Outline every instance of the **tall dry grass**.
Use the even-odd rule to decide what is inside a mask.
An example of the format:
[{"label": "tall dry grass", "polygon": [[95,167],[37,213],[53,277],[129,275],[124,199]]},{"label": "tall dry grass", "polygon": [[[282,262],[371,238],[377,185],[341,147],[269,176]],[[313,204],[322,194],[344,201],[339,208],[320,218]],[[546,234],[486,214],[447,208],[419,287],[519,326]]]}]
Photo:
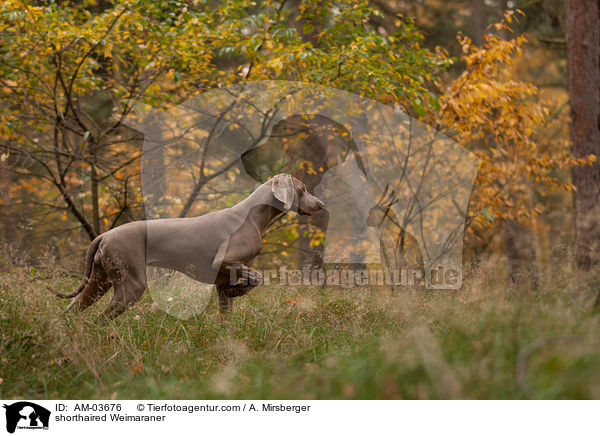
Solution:
[{"label": "tall dry grass", "polygon": [[204,312],[186,321],[167,315],[154,305],[149,295],[115,322],[100,324],[93,321],[108,297],[89,311],[77,316],[60,314],[66,303],[47,293],[46,283],[65,290],[75,286],[78,280],[19,267],[3,273],[0,280],[0,398],[12,398],[232,398],[600,398],[600,313],[593,308],[594,289],[567,270],[543,281],[540,291],[506,290],[502,262],[493,259],[467,271],[465,284],[461,291],[417,291],[393,293],[384,289],[307,289],[259,288],[236,302],[234,313],[228,321],[218,316],[214,298]]}]

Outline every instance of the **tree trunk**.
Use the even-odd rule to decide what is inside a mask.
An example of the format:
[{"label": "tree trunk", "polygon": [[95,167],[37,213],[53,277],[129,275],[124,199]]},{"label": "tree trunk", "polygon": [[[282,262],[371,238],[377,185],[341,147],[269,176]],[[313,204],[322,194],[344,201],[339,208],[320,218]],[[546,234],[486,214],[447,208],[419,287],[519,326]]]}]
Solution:
[{"label": "tree trunk", "polygon": [[91,186],[92,202],[93,218],[92,223],[94,230],[96,234],[101,234],[100,222],[99,199],[99,190],[97,168],[96,169],[97,161],[97,144],[90,144],[90,154],[91,176]]},{"label": "tree trunk", "polygon": [[481,46],[483,42],[483,36],[486,32],[486,24],[485,7],[484,0],[471,0],[471,14],[473,22],[473,39],[476,45]]},{"label": "tree trunk", "polygon": [[513,290],[525,285],[530,289],[535,290],[539,288],[539,273],[537,265],[537,253],[535,239],[530,230],[517,221],[513,220],[507,220],[504,225],[504,232],[508,265],[508,275],[509,285]]},{"label": "tree trunk", "polygon": [[[498,4],[498,11],[500,18],[504,17],[505,12],[509,9],[507,0],[500,0]],[[509,37],[509,33],[506,29],[502,28],[499,32],[502,39],[506,39]]]},{"label": "tree trunk", "polygon": [[329,218],[329,214],[322,213],[315,216],[299,216],[299,267],[302,268],[306,266],[319,269],[323,267],[324,245],[312,246],[310,245],[311,239],[309,232],[311,225],[315,227],[324,233],[326,233]]},{"label": "tree trunk", "polygon": [[16,228],[15,216],[12,205],[12,200],[9,194],[9,190],[11,186],[11,178],[8,167],[7,162],[0,160],[0,195],[2,203],[3,230],[4,236],[4,242],[9,246],[15,242]]},{"label": "tree trunk", "polygon": [[[506,219],[503,228],[505,247],[505,251],[507,259],[507,271],[508,285],[509,289],[515,290],[520,289],[535,290],[539,289],[539,272],[537,258],[537,248],[536,239],[530,227],[525,222],[514,219]],[[502,17],[508,7],[506,0],[499,1],[499,12]],[[508,36],[504,30],[499,33],[499,37],[506,40]],[[515,183],[521,182],[527,184],[528,180],[517,180],[516,178]]]},{"label": "tree trunk", "polygon": [[[585,157],[591,154],[600,158],[600,37],[598,0],[566,0],[565,7],[567,59],[568,65],[568,82],[571,110],[571,134],[573,145],[573,156],[578,157]],[[588,270],[598,262],[598,253],[600,238],[600,206],[598,197],[600,193],[600,168],[598,162],[591,165],[573,167],[573,182],[576,188],[574,192],[577,264],[581,270]]]}]

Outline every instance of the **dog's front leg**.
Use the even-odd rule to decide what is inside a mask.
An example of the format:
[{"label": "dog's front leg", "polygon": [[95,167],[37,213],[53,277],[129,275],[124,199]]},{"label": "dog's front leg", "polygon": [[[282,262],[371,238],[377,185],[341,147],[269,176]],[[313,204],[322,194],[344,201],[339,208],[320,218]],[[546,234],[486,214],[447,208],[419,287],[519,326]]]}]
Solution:
[{"label": "dog's front leg", "polygon": [[262,274],[258,271],[247,266],[240,262],[234,262],[236,263],[226,264],[223,269],[227,272],[229,279],[227,290],[224,290],[224,294],[231,298],[242,296],[249,292],[250,289],[257,286],[262,283]]},{"label": "dog's front leg", "polygon": [[258,271],[250,268],[240,263],[235,263],[235,265],[228,265],[223,268],[226,273],[229,281],[217,284],[217,290],[220,314],[225,315],[230,314],[233,303],[233,298],[245,295],[249,290],[262,282],[262,274]]},{"label": "dog's front leg", "polygon": [[233,299],[227,295],[227,291],[229,288],[229,283],[223,283],[217,285],[217,289],[219,309],[219,313],[222,315],[230,315],[233,303]]},{"label": "dog's front leg", "polygon": [[258,271],[252,269],[246,265],[251,263],[261,250],[261,234],[254,234],[256,229],[252,226],[244,225],[227,240],[222,243],[218,249],[212,267],[219,272],[220,281],[217,285],[219,304],[219,310],[222,315],[230,312],[233,304],[233,298],[244,295],[253,287],[262,283],[262,274]]}]

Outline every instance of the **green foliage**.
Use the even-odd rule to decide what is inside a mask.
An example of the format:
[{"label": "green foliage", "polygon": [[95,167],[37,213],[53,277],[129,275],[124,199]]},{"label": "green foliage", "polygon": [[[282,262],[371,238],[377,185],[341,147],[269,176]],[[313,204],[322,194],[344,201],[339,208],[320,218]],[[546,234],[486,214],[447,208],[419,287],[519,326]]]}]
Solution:
[{"label": "green foliage", "polygon": [[421,116],[435,108],[438,103],[428,87],[451,61],[441,52],[422,48],[423,37],[409,19],[397,17],[394,33],[380,34],[371,22],[382,13],[365,1],[305,1],[294,7],[285,1],[231,1],[217,2],[160,0],[114,1],[113,6],[99,13],[91,13],[87,2],[75,4],[21,0],[10,0],[0,3],[0,139],[8,157],[7,163],[15,172],[11,195],[35,208],[36,214],[44,215],[44,222],[34,223],[35,232],[66,232],[68,228],[83,227],[90,238],[118,224],[122,219],[142,219],[142,196],[139,181],[139,142],[121,123],[130,113],[129,102],[136,100],[158,107],[167,108],[209,89],[244,81],[271,79],[306,81],[333,86],[406,108]]},{"label": "green foliage", "polygon": [[[388,35],[379,34],[370,24],[370,20],[382,13],[365,1],[302,2],[298,9],[287,7],[286,2],[274,1],[237,1],[219,2],[215,8],[207,2],[161,1],[116,1],[114,7],[98,15],[91,14],[86,8],[74,6],[64,7],[52,2],[45,6],[35,6],[36,2],[11,0],[3,3],[0,10],[2,36],[5,41],[2,52],[2,79],[16,81],[15,86],[37,85],[34,89],[41,93],[39,86],[52,84],[55,79],[67,81],[78,95],[99,87],[109,89],[115,98],[126,97],[132,80],[162,78],[142,93],[148,102],[155,102],[242,80],[275,79],[302,80],[335,86],[389,102],[405,105],[416,98],[428,103],[432,95],[426,87],[450,62],[441,51],[433,52],[422,47],[423,37],[409,19],[398,18],[396,31]],[[48,99],[57,90],[50,85]]]}]

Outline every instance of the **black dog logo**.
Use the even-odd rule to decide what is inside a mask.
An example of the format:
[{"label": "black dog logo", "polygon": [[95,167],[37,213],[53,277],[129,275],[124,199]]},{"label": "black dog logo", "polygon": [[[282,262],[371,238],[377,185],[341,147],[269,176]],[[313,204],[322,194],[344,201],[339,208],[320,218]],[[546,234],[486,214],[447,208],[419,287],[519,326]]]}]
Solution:
[{"label": "black dog logo", "polygon": [[28,429],[48,429],[50,416],[50,411],[34,403],[23,401],[3,406],[6,410],[6,428],[9,433],[14,433],[17,427]]}]

